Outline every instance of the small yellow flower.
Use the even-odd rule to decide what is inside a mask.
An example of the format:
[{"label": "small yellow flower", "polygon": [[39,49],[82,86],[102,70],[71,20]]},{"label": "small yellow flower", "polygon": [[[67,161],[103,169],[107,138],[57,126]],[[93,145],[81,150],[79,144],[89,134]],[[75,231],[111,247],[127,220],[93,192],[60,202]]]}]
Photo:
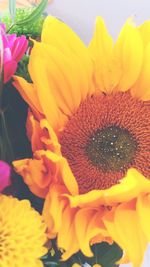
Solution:
[{"label": "small yellow flower", "polygon": [[47,250],[44,246],[46,239],[45,230],[45,226],[41,219],[41,217],[30,205],[29,201],[25,200],[19,201],[18,199],[2,195],[1,194],[0,199],[0,267],[11,267],[9,266],[16,267],[42,267],[43,265],[40,259],[45,253],[46,255]]}]

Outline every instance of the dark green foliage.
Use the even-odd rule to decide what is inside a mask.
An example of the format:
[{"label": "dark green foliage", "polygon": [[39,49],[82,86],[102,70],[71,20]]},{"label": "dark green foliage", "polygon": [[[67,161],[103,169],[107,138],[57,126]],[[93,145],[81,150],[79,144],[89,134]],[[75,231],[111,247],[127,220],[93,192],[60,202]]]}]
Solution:
[{"label": "dark green foliage", "polygon": [[103,267],[117,267],[116,262],[117,261],[122,257],[122,251],[115,242],[111,245],[105,242],[103,242],[99,244],[93,245],[91,248],[93,252],[94,256],[90,258],[89,258],[85,256],[80,252],[79,252],[75,254],[68,260],[64,262],[60,260],[61,257],[61,253],[57,250],[55,243],[56,242],[52,242],[55,253],[54,257],[53,255],[52,257],[50,253],[44,257],[42,259],[45,267],[55,267],[53,266],[60,267],[71,267],[74,263],[78,263],[82,266],[86,263],[88,263],[91,267],[95,264],[99,264]]}]

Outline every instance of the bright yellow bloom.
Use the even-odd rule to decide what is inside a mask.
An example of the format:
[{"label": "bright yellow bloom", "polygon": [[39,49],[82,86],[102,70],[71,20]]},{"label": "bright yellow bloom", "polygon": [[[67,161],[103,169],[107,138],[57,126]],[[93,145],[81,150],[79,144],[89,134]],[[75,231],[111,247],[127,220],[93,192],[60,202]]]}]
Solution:
[{"label": "bright yellow bloom", "polygon": [[150,240],[150,232],[149,228],[150,218],[150,150],[150,77],[149,73],[150,65],[150,21],[139,27],[135,27],[131,20],[127,20],[115,44],[108,32],[102,19],[98,17],[94,36],[88,48],[80,40],[65,24],[53,17],[47,17],[43,28],[41,42],[34,42],[29,64],[29,70],[33,83],[28,83],[22,78],[16,76],[14,84],[30,107],[27,126],[28,135],[32,145],[33,153],[33,159],[26,159],[14,162],[15,170],[21,174],[32,192],[42,197],[46,197],[43,213],[48,227],[48,234],[50,238],[57,237],[58,246],[65,251],[62,257],[66,259],[80,249],[86,256],[92,256],[90,245],[97,242],[106,241],[110,243],[114,240],[121,246],[125,253],[124,259],[132,262],[134,267],[140,267],[147,244]]},{"label": "bright yellow bloom", "polygon": [[3,195],[1,195],[0,198],[0,267],[26,267],[24,266],[33,267],[42,267],[43,265],[40,259],[45,253],[46,255],[47,250],[44,246],[46,240],[46,236],[45,232],[46,228],[44,223],[42,222],[41,217],[30,205],[29,201],[25,200],[20,201],[17,199]]}]

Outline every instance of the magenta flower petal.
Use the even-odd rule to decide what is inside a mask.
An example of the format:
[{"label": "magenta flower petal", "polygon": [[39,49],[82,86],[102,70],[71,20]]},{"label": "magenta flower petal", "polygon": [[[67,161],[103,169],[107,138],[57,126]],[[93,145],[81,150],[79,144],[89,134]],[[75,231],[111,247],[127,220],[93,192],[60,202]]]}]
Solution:
[{"label": "magenta flower petal", "polygon": [[8,47],[4,49],[4,56],[3,54],[4,58],[4,64],[8,63],[7,62],[12,60],[12,55],[11,51],[9,47]]},{"label": "magenta flower petal", "polygon": [[17,38],[16,39],[14,42],[12,49],[12,54],[13,60],[14,58],[17,62],[20,61],[20,60],[26,51],[27,50],[28,42],[25,36],[21,36]]},{"label": "magenta flower petal", "polygon": [[8,43],[10,48],[12,49],[13,46],[15,41],[17,38],[16,34],[10,34],[12,35],[7,35],[7,37]]},{"label": "magenta flower petal", "polygon": [[4,67],[3,65],[4,71],[4,83],[8,82],[9,80],[16,71],[17,67],[17,63],[20,61],[27,49],[28,43],[28,42],[25,36],[23,36],[17,37],[16,34],[7,34],[5,24],[1,23],[0,24],[0,37],[2,41],[3,47],[3,52],[4,50],[3,57],[4,57],[3,60]]},{"label": "magenta flower petal", "polygon": [[4,23],[0,23],[0,26],[4,32],[6,31],[6,27]]},{"label": "magenta flower petal", "polygon": [[12,76],[16,71],[17,67],[17,62],[15,60],[11,60],[11,61],[5,63],[4,66],[4,83],[8,82]]},{"label": "magenta flower petal", "polygon": [[0,161],[0,192],[1,192],[7,187],[11,184],[10,177],[10,167],[6,162],[2,161]]}]

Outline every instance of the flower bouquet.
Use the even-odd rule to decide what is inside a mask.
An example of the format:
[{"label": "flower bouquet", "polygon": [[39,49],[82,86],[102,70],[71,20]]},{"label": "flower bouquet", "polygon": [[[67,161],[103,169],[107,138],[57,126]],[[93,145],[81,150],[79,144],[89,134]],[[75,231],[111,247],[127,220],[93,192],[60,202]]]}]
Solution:
[{"label": "flower bouquet", "polygon": [[137,28],[132,20],[128,19],[122,29],[115,44],[109,34],[102,18],[98,16],[93,37],[88,48],[69,27],[60,20],[44,13],[48,0],[43,0],[28,7],[17,7],[15,1],[9,1],[9,12],[1,18],[0,35],[0,69],[1,73],[0,86],[0,188],[0,267],[42,267],[56,266],[65,267],[69,266],[116,267],[123,263],[131,263],[133,267],[141,267],[150,238],[150,85],[150,24],[149,20]]}]

